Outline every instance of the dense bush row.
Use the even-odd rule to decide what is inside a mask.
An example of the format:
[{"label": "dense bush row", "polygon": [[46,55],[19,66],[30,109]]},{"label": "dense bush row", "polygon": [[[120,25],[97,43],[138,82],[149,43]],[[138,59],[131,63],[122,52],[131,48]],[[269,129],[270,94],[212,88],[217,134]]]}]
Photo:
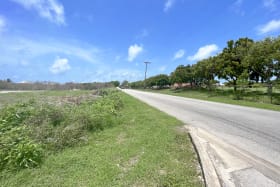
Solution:
[{"label": "dense bush row", "polygon": [[40,103],[39,101],[31,100],[26,103],[21,103],[4,107],[0,111],[0,169],[11,169],[30,168],[38,166],[42,161],[44,156],[51,151],[52,152],[56,152],[65,148],[86,142],[89,133],[101,130],[116,125],[118,121],[119,112],[123,104],[120,94],[116,91],[110,91],[106,90],[101,92],[101,97],[94,97],[90,100],[83,101],[79,103],[66,103],[62,104],[52,103]]}]

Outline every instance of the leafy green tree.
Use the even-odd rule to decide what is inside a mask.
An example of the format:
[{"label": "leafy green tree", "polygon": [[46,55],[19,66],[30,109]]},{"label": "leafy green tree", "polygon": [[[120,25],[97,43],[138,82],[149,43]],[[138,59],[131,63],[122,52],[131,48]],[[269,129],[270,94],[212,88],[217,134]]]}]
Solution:
[{"label": "leafy green tree", "polygon": [[245,71],[248,71],[248,63],[244,60],[248,54],[250,49],[254,43],[255,42],[251,39],[247,38],[241,38],[236,41],[231,40],[227,42],[227,47],[223,49],[222,53],[217,56],[218,72],[218,77],[226,80],[231,82],[234,87],[235,92],[237,89],[237,83],[239,78],[247,79],[249,78],[244,77]]},{"label": "leafy green tree", "polygon": [[159,74],[161,75],[158,75],[155,77],[156,85],[160,87],[161,88],[162,88],[167,85],[171,85],[170,84],[169,76],[164,74]]},{"label": "leafy green tree", "polygon": [[186,76],[186,71],[184,67],[184,65],[179,65],[175,70],[175,71],[171,73],[170,80],[172,84],[176,83],[181,84],[187,81]]},{"label": "leafy green tree", "polygon": [[117,87],[121,84],[120,83],[119,81],[111,81],[110,83],[114,85],[116,87]]},{"label": "leafy green tree", "polygon": [[127,88],[129,86],[129,82],[126,80],[124,80],[121,84],[120,86],[124,88]]},{"label": "leafy green tree", "polygon": [[143,88],[144,88],[144,82],[142,81],[138,81],[130,83],[129,82],[129,86],[134,89]]},{"label": "leafy green tree", "polygon": [[169,76],[164,74],[158,74],[160,75],[153,76],[147,79],[146,81],[146,85],[149,87],[157,86],[157,87],[161,89],[162,88],[167,85],[170,85]]},{"label": "leafy green tree", "polygon": [[187,83],[191,83],[192,86],[194,82],[194,76],[193,67],[190,65],[185,66],[183,65],[179,65],[175,70],[175,71],[171,73],[170,78],[171,85],[172,84],[176,83],[178,84]]},{"label": "leafy green tree", "polygon": [[195,81],[198,86],[206,85],[207,89],[211,89],[211,85],[213,84],[215,76],[216,70],[215,57],[208,57],[210,58],[199,61],[193,66],[194,76]]},{"label": "leafy green tree", "polygon": [[274,76],[276,76],[276,78],[279,82],[280,78],[280,36],[279,36],[274,40],[273,45],[273,49],[274,53],[273,51],[274,67]]},{"label": "leafy green tree", "polygon": [[260,77],[261,81],[262,82],[269,82],[272,77],[274,73],[274,60],[273,53],[274,55],[273,44],[273,39],[271,38],[266,38],[265,40],[257,42],[253,45],[249,52],[249,54],[246,59],[249,65],[249,73],[253,75],[249,76],[258,83]]},{"label": "leafy green tree", "polygon": [[279,57],[280,55],[278,54],[280,49],[278,45],[279,39],[269,38],[267,38],[263,40],[255,43],[252,47],[249,52],[249,54],[246,59],[249,65],[249,73],[251,74],[250,78],[254,78],[254,76],[256,77],[255,81],[258,82],[259,80],[258,76],[259,77],[261,78],[261,82],[267,84],[267,92],[269,96],[270,94],[271,101],[272,103],[272,90],[273,88],[272,79],[274,76],[279,77]]}]

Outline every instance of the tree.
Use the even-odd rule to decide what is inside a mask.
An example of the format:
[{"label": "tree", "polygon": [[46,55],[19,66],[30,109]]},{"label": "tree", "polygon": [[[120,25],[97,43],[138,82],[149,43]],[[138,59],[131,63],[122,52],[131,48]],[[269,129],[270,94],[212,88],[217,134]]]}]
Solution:
[{"label": "tree", "polygon": [[257,82],[259,81],[259,78],[261,78],[261,82],[269,82],[272,77],[274,73],[274,60],[273,56],[274,52],[273,47],[273,39],[269,38],[266,38],[265,40],[257,42],[253,45],[249,52],[249,54],[246,59],[249,65],[249,72],[251,75],[250,77]]},{"label": "tree", "polygon": [[151,87],[155,86],[160,89],[167,85],[170,85],[170,83],[168,75],[162,74],[161,74],[154,76],[150,77],[147,79],[146,80],[146,86]]},{"label": "tree", "polygon": [[265,82],[267,85],[267,92],[269,96],[270,94],[271,104],[272,102],[272,91],[273,87],[272,80],[273,76],[279,77],[279,54],[280,46],[278,46],[278,42],[280,42],[276,39],[270,38],[266,38],[265,40],[257,42],[253,45],[249,52],[249,54],[246,59],[249,65],[250,75],[250,79],[251,78],[257,82],[259,82],[259,76],[261,79],[261,83]]},{"label": "tree", "polygon": [[175,71],[171,73],[170,78],[172,84],[176,83],[181,84],[185,82],[186,82],[186,72],[184,66],[185,65],[179,65],[175,70]]},{"label": "tree", "polygon": [[156,77],[157,86],[159,86],[159,88],[163,88],[165,86],[170,85],[170,83],[169,76],[164,74],[161,74]]},{"label": "tree", "polygon": [[185,66],[183,65],[179,65],[175,70],[175,71],[171,73],[170,78],[171,85],[172,84],[176,83],[180,85],[180,84],[185,83],[190,83],[191,85],[192,86],[194,82],[194,76],[193,67],[190,65]]},{"label": "tree", "polygon": [[127,88],[129,86],[129,82],[126,80],[124,80],[121,84],[122,89],[123,88]]},{"label": "tree", "polygon": [[203,86],[201,85],[206,85],[208,89],[211,89],[211,85],[213,84],[216,71],[215,57],[208,57],[210,58],[199,61],[193,66],[194,76],[195,81],[196,85]]},{"label": "tree", "polygon": [[129,84],[130,87],[135,89],[140,88],[144,88],[144,82],[142,81],[135,81],[137,82],[133,82]]},{"label": "tree", "polygon": [[116,87],[117,87],[121,84],[120,83],[119,81],[111,81],[110,83],[114,85]]},{"label": "tree", "polygon": [[248,63],[244,60],[248,54],[250,49],[254,43],[255,42],[251,39],[247,38],[241,38],[236,41],[231,40],[227,42],[227,47],[223,49],[222,53],[217,56],[218,72],[218,77],[221,78],[225,79],[229,81],[233,84],[234,88],[234,91],[238,90],[237,89],[237,83],[238,79],[242,77],[244,79],[246,79],[245,75],[248,70]]},{"label": "tree", "polygon": [[278,36],[275,40],[274,38],[273,47],[273,51],[274,67],[274,76],[276,76],[276,80],[279,81],[280,79],[280,36]]}]

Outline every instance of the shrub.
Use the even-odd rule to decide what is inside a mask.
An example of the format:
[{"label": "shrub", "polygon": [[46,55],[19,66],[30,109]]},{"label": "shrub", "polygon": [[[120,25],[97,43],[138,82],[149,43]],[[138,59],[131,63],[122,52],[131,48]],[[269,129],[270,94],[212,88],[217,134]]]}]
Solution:
[{"label": "shrub", "polygon": [[55,133],[54,134],[53,140],[54,140],[51,145],[56,150],[61,150],[65,148],[66,147],[71,147],[78,144],[79,143],[83,143],[81,142],[87,140],[86,136],[85,138],[86,132],[84,129],[83,130],[79,124],[71,124],[73,125],[68,125],[64,127],[57,129]]},{"label": "shrub", "polygon": [[0,133],[10,130],[14,127],[18,126],[25,120],[32,115],[32,113],[34,110],[33,106],[32,108],[31,106],[33,102],[32,100],[31,102],[25,103],[20,103],[15,105],[4,107],[0,112]]},{"label": "shrub", "polygon": [[20,142],[14,146],[13,145],[8,153],[8,154],[4,159],[7,163],[8,167],[17,168],[32,168],[38,166],[42,161],[42,157],[43,153],[41,148],[39,144],[37,144],[30,140],[26,139],[26,140]]},{"label": "shrub", "polygon": [[26,136],[26,130],[25,126],[20,126],[22,127],[15,127],[1,134],[0,141],[0,167],[1,169],[5,168],[9,168],[13,169],[18,168],[29,168],[34,167],[40,164],[41,163],[42,155],[42,151],[41,147],[37,144],[35,143]]},{"label": "shrub", "polygon": [[64,109],[61,105],[60,107],[54,105],[48,104],[43,104],[41,105],[37,104],[37,108],[38,108],[34,114],[28,119],[29,123],[37,125],[44,124],[42,123],[46,122],[51,125],[55,126],[59,125],[65,120],[66,116]]}]

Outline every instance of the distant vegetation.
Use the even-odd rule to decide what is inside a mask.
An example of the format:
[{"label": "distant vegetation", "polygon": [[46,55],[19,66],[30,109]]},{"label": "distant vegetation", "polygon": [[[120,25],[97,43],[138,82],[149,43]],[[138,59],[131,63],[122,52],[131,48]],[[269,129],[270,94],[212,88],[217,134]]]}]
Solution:
[{"label": "distant vegetation", "polygon": [[62,84],[61,83],[49,82],[34,82],[16,83],[11,80],[9,78],[5,80],[0,80],[0,90],[71,90],[75,89],[86,90],[91,90],[103,88],[116,87],[120,85],[120,81],[114,81],[102,83],[98,82],[88,83],[78,83],[70,82]]},{"label": "distant vegetation", "polygon": [[246,89],[256,86],[259,87],[265,87],[267,95],[270,96],[272,104],[273,92],[273,87],[279,87],[280,81],[280,36],[276,38],[268,38],[256,42],[248,38],[240,38],[236,41],[232,40],[228,41],[226,47],[218,54],[202,60],[192,65],[180,65],[169,75],[158,75],[148,78],[144,84],[144,81],[139,81],[130,83],[130,88],[144,88],[145,85],[150,88],[155,88],[160,89],[168,86],[176,84],[176,88],[180,88],[187,84],[189,88],[203,88],[212,91],[219,82],[219,80],[224,80],[226,86],[230,86],[233,87],[234,93],[237,95],[236,100],[240,96],[244,93]]}]

